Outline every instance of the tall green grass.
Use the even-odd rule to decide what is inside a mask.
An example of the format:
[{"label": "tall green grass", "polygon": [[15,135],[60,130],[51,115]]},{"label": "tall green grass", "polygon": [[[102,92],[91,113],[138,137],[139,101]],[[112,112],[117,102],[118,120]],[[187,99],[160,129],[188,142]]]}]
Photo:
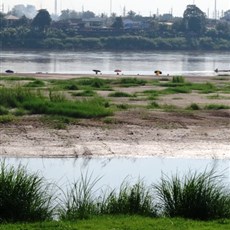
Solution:
[{"label": "tall green grass", "polygon": [[4,161],[0,165],[0,221],[8,221],[12,222],[23,221],[41,221],[48,220],[52,219],[53,211],[53,199],[51,194],[50,196],[50,187],[45,183],[44,178],[35,173],[28,173],[25,167],[20,165],[16,168],[6,165]]},{"label": "tall green grass", "polygon": [[101,213],[104,214],[108,214],[119,215],[121,214],[149,216],[153,217],[156,216],[156,208],[154,204],[154,198],[150,188],[149,188],[145,185],[143,181],[139,181],[133,185],[131,185],[125,180],[120,187],[119,191],[117,193],[115,189],[110,192],[106,199],[105,198],[103,203],[102,201],[101,208]]},{"label": "tall green grass", "polygon": [[166,176],[163,176],[159,184],[153,185],[156,190],[158,199],[160,200],[159,206],[161,206],[163,214],[170,217],[180,217],[193,219],[206,220],[210,220],[224,218],[230,218],[230,192],[223,186],[222,179],[223,179],[221,175],[217,175],[214,169],[200,173],[189,173],[186,177],[181,178],[177,175],[170,178]]},{"label": "tall green grass", "polygon": [[63,94],[53,91],[49,91],[49,95],[50,96],[46,97],[39,92],[41,91],[33,91],[20,87],[15,88],[0,88],[0,96],[1,100],[0,102],[0,106],[8,108],[19,108],[28,110],[30,113],[35,114],[60,115],[69,117],[82,118],[104,117],[105,116],[112,115],[112,110],[108,107],[109,105],[107,101],[102,98],[98,97],[88,100],[81,100],[75,101],[71,100],[67,100]]},{"label": "tall green grass", "polygon": [[93,179],[92,174],[88,175],[87,173],[85,176],[81,173],[81,178],[70,187],[69,188],[65,196],[65,199],[59,210],[61,220],[72,220],[87,219],[94,215],[98,214],[98,208],[95,195],[95,191],[94,190],[97,183],[100,179],[100,178]]},{"label": "tall green grass", "polygon": [[114,80],[114,84],[118,84],[122,87],[128,87],[137,86],[141,86],[146,85],[147,81],[142,79],[134,78],[123,78],[119,79],[115,81]]},{"label": "tall green grass", "polygon": [[55,199],[50,184],[46,183],[44,178],[35,173],[28,173],[25,167],[21,166],[15,167],[9,166],[2,162],[0,168],[0,221],[14,222],[19,221],[40,221],[53,219],[56,215],[58,219],[66,221],[74,221],[89,218],[100,215],[134,215],[153,217],[160,216],[175,217],[179,217],[191,219],[208,220],[230,218],[230,193],[228,185],[224,185],[222,175],[217,174],[214,169],[200,173],[190,173],[182,178],[177,175],[171,177],[163,176],[160,181],[152,186],[147,186],[143,180],[138,180],[135,184],[131,184],[126,178],[118,189],[102,190],[102,187],[98,187],[98,183],[102,177],[93,178],[93,174],[81,175],[80,179],[68,187],[66,191],[57,186],[58,190],[55,194],[60,194],[59,200]]}]

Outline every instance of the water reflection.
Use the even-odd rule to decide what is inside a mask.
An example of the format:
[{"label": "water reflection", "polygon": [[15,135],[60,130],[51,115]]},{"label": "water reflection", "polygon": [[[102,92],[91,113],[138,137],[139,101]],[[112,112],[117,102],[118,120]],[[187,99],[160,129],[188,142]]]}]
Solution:
[{"label": "water reflection", "polygon": [[16,72],[28,72],[30,73],[35,72],[64,73],[92,73],[92,69],[99,69],[106,74],[113,74],[114,69],[118,68],[123,70],[124,74],[153,74],[154,69],[159,69],[163,71],[164,74],[188,74],[197,76],[200,75],[214,75],[214,69],[218,68],[221,69],[229,69],[230,57],[229,53],[225,53],[193,52],[119,52],[70,52],[56,52],[44,51],[40,52],[24,51],[17,52],[11,51],[1,51],[1,60],[0,71],[3,72],[7,69],[12,69]]},{"label": "water reflection", "polygon": [[192,159],[161,158],[154,157],[148,158],[114,158],[61,158],[63,159],[55,158],[5,158],[6,163],[16,166],[20,164],[26,165],[29,170],[33,172],[38,172],[44,176],[47,180],[53,181],[61,186],[66,185],[80,178],[81,174],[92,173],[94,177],[102,177],[99,183],[99,186],[105,185],[113,188],[120,186],[123,180],[127,177],[134,183],[136,182],[138,178],[143,178],[148,185],[158,181],[163,174],[171,175],[177,173],[184,176],[189,170],[193,171],[202,172],[206,169],[210,169],[215,166],[219,173],[223,173],[226,177],[226,183],[230,184],[230,160]]}]

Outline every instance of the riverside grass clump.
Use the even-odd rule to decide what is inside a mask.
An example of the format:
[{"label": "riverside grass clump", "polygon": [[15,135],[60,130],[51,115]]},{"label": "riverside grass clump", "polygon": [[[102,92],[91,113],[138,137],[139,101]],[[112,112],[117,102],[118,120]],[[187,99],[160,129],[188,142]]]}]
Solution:
[{"label": "riverside grass clump", "polygon": [[37,114],[55,115],[59,115],[68,117],[81,118],[85,118],[104,117],[110,115],[112,115],[112,111],[109,107],[109,103],[104,99],[99,97],[95,97],[91,99],[79,100],[67,100],[63,94],[56,92],[50,91],[48,97],[43,95],[40,91],[32,91],[28,89],[20,87],[14,88],[0,88],[0,99],[1,97],[0,106],[7,108],[13,108],[24,109],[28,111],[28,113]]},{"label": "riverside grass clump", "polygon": [[[0,180],[0,220],[6,222],[25,222],[50,220],[55,218],[60,221],[77,221],[96,218],[100,216],[119,216],[121,215],[151,217],[175,217],[202,220],[213,220],[218,219],[222,220],[230,218],[230,195],[229,188],[223,185],[223,177],[217,174],[212,170],[201,173],[190,173],[186,176],[181,178],[177,175],[171,177],[162,177],[161,181],[150,186],[147,186],[142,179],[133,184],[126,178],[118,189],[109,189],[98,185],[102,177],[93,178],[93,174],[82,175],[79,180],[65,188],[48,184],[38,174],[28,173],[25,167],[20,165],[16,168],[7,166],[4,161],[1,165]],[[59,199],[55,196],[53,194],[59,194]],[[55,193],[53,192],[55,187]]]},{"label": "riverside grass clump", "polygon": [[156,217],[156,212],[157,214],[156,208],[154,204],[154,198],[151,189],[146,186],[143,181],[139,180],[139,181],[132,185],[126,180],[121,184],[119,191],[113,190],[109,193],[102,203],[101,208],[100,206],[100,211],[102,214],[123,215],[139,215],[152,217]]},{"label": "riverside grass clump", "polygon": [[100,178],[93,179],[92,174],[90,175],[87,173],[84,177],[81,173],[81,178],[76,182],[74,182],[72,186],[70,186],[65,195],[64,194],[65,199],[61,206],[59,210],[60,219],[63,220],[72,220],[87,219],[99,213],[99,208],[97,204],[97,198],[95,198],[95,193],[94,189]]},{"label": "riverside grass clump", "polygon": [[160,183],[154,186],[159,200],[159,204],[162,208],[161,210],[163,215],[170,217],[179,217],[192,219],[205,220],[209,220],[225,218],[230,218],[230,194],[229,189],[225,188],[222,183],[223,176],[217,175],[214,169],[211,170],[200,173],[190,173],[182,178],[177,175],[171,177],[171,178],[164,176],[161,179]]},{"label": "riverside grass clump", "polygon": [[33,221],[43,221],[52,219],[54,207],[53,206],[53,197],[50,193],[50,185],[46,184],[44,178],[35,173],[28,173],[25,167],[20,164],[17,168],[7,165],[4,161],[0,163],[0,222],[13,222],[24,221],[28,222]]}]

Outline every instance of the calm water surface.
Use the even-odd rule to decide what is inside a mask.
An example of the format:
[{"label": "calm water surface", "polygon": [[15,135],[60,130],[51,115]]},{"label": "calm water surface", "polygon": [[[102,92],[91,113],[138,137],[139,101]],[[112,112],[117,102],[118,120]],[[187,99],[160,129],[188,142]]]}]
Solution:
[{"label": "calm water surface", "polygon": [[219,173],[223,173],[226,177],[226,183],[230,184],[230,160],[192,159],[162,158],[153,157],[145,158],[129,158],[115,157],[113,158],[76,158],[78,159],[68,158],[63,159],[55,158],[56,159],[48,158],[7,158],[6,163],[17,166],[20,163],[27,166],[28,169],[32,172],[38,172],[47,179],[55,182],[62,186],[63,186],[75,181],[80,178],[81,172],[84,176],[88,171],[88,175],[92,173],[94,178],[102,176],[102,178],[99,183],[100,186],[106,185],[112,187],[112,188],[119,187],[124,179],[128,177],[129,181],[135,183],[139,178],[143,178],[148,185],[158,181],[163,173],[169,176],[176,173],[184,175],[190,171],[188,170],[202,172],[206,169],[209,169],[215,166]]},{"label": "calm water surface", "polygon": [[17,72],[26,72],[33,73],[38,72],[61,73],[92,73],[92,69],[99,69],[106,74],[111,74],[116,69],[121,69],[124,74],[153,74],[154,70],[159,69],[165,74],[175,74],[192,75],[196,76],[201,75],[214,75],[214,69],[218,68],[221,69],[230,69],[230,52],[220,52],[216,53],[206,52],[97,52],[91,51],[81,52],[70,52],[66,51],[52,52],[48,51],[44,52],[19,51],[15,52],[11,51],[2,51],[0,57],[1,55],[0,71],[4,73],[6,69],[11,69]]},{"label": "calm water surface", "polygon": [[[17,72],[26,72],[33,73],[37,72],[62,73],[92,73],[92,69],[99,69],[104,73],[113,73],[114,69],[122,69],[124,74],[153,74],[154,70],[159,69],[163,71],[163,74],[179,74],[199,76],[200,75],[214,75],[214,68],[225,69],[230,68],[230,57],[229,53],[182,52],[68,52],[64,51],[60,52],[24,52],[2,51],[0,57],[0,72],[3,72],[7,69],[11,69]],[[163,173],[170,174],[178,172],[184,175],[189,169],[201,171],[216,164],[220,172],[225,171],[227,181],[230,185],[230,160],[214,160],[182,159],[146,158],[102,158],[82,159],[57,159],[35,158],[30,159],[6,158],[7,163],[17,165],[20,163],[25,164],[31,171],[35,172],[39,171],[46,179],[64,184],[78,179],[81,173],[91,172],[95,177],[99,176],[103,177],[100,183],[115,187],[120,185],[124,178],[128,176],[136,181],[139,177],[145,179],[147,183],[152,183],[160,178]]]}]

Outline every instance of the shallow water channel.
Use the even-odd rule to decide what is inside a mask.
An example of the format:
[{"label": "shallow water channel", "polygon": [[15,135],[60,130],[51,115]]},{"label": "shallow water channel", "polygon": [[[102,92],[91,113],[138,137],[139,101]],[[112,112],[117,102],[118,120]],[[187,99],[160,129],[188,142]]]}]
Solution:
[{"label": "shallow water channel", "polygon": [[[21,164],[26,166],[29,172],[35,172],[44,177],[50,182],[53,182],[63,188],[80,179],[81,175],[92,175],[93,179],[101,177],[97,184],[100,188],[105,186],[111,188],[119,188],[125,178],[131,183],[134,183],[141,179],[148,185],[155,183],[160,179],[163,174],[170,176],[173,175],[178,174],[182,176],[187,175],[189,171],[194,172],[201,172],[215,167],[218,174],[224,174],[226,180],[225,184],[230,185],[230,160],[197,159],[163,158],[156,157],[140,158],[126,158],[122,157],[102,158],[95,157],[93,158],[17,158],[5,158],[5,162],[9,165],[17,166]],[[4,158],[0,159],[4,161]]]}]

